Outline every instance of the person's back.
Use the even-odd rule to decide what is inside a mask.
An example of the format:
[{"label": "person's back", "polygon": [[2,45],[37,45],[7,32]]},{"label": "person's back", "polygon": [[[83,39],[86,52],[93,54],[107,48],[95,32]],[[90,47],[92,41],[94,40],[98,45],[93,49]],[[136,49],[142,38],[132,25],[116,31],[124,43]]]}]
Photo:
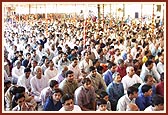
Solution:
[{"label": "person's back", "polygon": [[12,99],[13,95],[15,95],[17,91],[17,86],[13,85],[12,84],[10,88],[9,86],[9,88],[6,92],[4,96],[6,97],[4,97],[6,105],[5,106],[6,111],[8,111],[12,110]]}]

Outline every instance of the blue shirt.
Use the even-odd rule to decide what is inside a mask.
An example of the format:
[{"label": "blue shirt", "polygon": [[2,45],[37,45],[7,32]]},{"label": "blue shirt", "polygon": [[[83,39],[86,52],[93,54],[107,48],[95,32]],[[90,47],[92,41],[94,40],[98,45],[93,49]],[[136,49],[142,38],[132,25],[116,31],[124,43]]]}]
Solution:
[{"label": "blue shirt", "polygon": [[[138,94],[141,94],[142,92],[142,90],[141,89],[144,84],[145,84],[147,83],[142,83],[138,88]],[[156,89],[155,85],[152,85],[152,95],[153,97],[156,93]]]},{"label": "blue shirt", "polygon": [[113,72],[112,74],[111,70],[108,69],[103,75],[103,79],[105,82],[107,87],[113,80],[113,77],[112,79]]},{"label": "blue shirt", "polygon": [[44,103],[43,110],[46,111],[58,111],[62,108],[62,104],[59,100],[55,105],[52,98],[53,97],[48,97],[45,104]]},{"label": "blue shirt", "polygon": [[139,108],[141,110],[139,111],[144,111],[145,109],[146,108],[152,104],[151,100],[151,96],[147,96],[146,98],[142,92],[141,94],[139,94],[135,101],[135,102]]},{"label": "blue shirt", "polygon": [[109,96],[109,100],[113,106],[115,105],[116,106],[119,99],[121,97],[124,95],[124,91],[123,84],[121,83],[118,84],[118,83],[113,82],[109,84],[106,91],[107,92]]}]

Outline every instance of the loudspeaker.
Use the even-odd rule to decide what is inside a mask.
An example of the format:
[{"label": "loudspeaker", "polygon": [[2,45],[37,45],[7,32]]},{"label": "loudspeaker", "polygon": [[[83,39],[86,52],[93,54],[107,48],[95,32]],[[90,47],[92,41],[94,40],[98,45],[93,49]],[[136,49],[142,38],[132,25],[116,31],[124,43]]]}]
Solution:
[{"label": "loudspeaker", "polygon": [[135,18],[139,18],[139,16],[138,12],[135,12]]}]

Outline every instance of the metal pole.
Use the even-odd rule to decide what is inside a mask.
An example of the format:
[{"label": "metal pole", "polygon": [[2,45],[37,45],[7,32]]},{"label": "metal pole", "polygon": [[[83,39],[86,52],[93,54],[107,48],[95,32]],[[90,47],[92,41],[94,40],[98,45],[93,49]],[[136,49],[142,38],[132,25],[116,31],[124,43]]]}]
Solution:
[{"label": "metal pole", "polygon": [[100,4],[97,5],[98,13],[98,29],[100,26]]},{"label": "metal pole", "polygon": [[155,26],[154,21],[154,5],[153,3],[153,8],[152,21],[152,34],[154,31]]},{"label": "metal pole", "polygon": [[143,4],[141,4],[141,23],[142,21],[142,17],[143,19],[142,15],[143,16],[142,10],[143,12]]},{"label": "metal pole", "polygon": [[123,4],[123,17],[125,17],[125,4]]},{"label": "metal pole", "polygon": [[162,9],[163,7],[163,16],[162,21],[162,25],[164,25],[164,3]]},{"label": "metal pole", "polygon": [[111,3],[110,5],[110,19],[111,17]]},{"label": "metal pole", "polygon": [[103,31],[104,29],[104,22],[105,24],[104,15],[104,3],[103,6]]}]

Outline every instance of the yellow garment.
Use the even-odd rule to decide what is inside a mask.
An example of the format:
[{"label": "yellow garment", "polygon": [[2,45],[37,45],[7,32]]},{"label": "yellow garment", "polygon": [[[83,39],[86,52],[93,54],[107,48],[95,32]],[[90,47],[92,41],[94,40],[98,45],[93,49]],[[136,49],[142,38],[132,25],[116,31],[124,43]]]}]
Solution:
[{"label": "yellow garment", "polygon": [[143,63],[145,63],[148,59],[145,55],[142,60]]}]

